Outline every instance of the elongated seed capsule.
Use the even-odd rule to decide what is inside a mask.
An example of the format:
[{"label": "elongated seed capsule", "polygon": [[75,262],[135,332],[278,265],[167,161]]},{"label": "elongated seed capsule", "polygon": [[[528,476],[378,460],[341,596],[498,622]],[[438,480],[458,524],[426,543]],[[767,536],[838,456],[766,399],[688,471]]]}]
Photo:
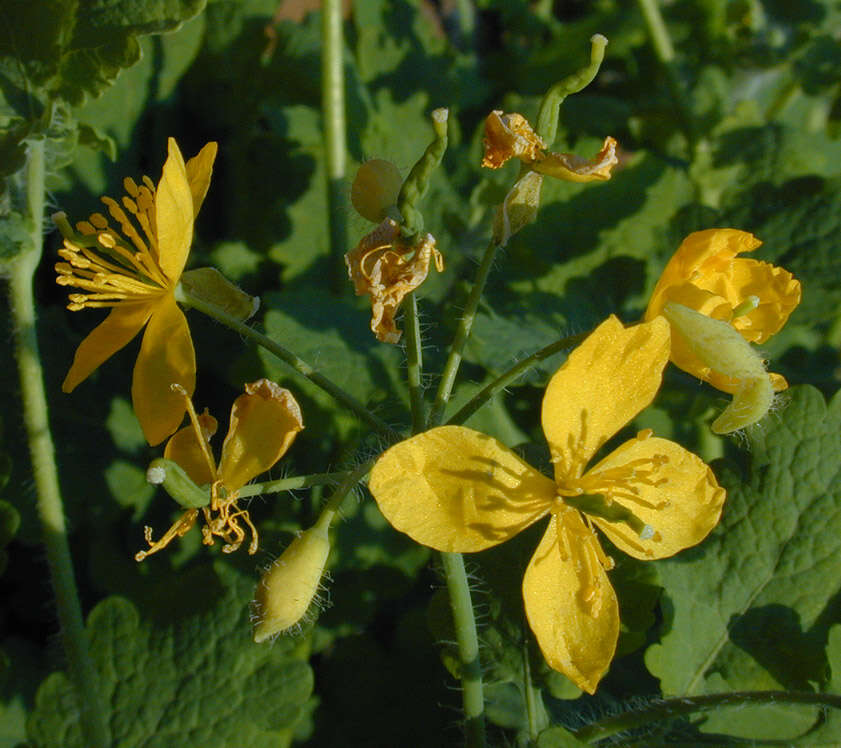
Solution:
[{"label": "elongated seed capsule", "polygon": [[351,187],[351,203],[359,214],[370,221],[379,224],[387,217],[396,217],[392,214],[396,209],[397,198],[402,184],[402,177],[396,166],[389,161],[381,159],[372,159],[360,165]]},{"label": "elongated seed capsule", "polygon": [[397,207],[403,219],[403,233],[410,243],[423,230],[423,217],[415,206],[425,193],[432,173],[440,163],[446,150],[448,142],[448,123],[449,111],[445,108],[434,109],[431,114],[435,138],[412,168],[401,189],[397,201]]},{"label": "elongated seed capsule", "polygon": [[255,596],[255,607],[259,618],[254,629],[254,642],[260,643],[295,625],[303,618],[316,595],[330,549],[328,533],[329,523],[322,518],[318,523],[295,538],[283,553],[264,574],[258,585]]},{"label": "elongated seed capsule", "polygon": [[146,476],[148,482],[155,485],[161,485],[172,498],[180,505],[186,508],[199,508],[210,504],[210,493],[196,485],[176,462],[163,458],[157,458],[150,463],[147,469]]}]

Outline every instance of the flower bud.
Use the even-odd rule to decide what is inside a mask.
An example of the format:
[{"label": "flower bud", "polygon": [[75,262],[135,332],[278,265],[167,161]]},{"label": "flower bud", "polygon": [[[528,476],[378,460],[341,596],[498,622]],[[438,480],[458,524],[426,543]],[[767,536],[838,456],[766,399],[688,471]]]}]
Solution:
[{"label": "flower bud", "polygon": [[215,268],[211,267],[205,267],[187,271],[182,274],[180,282],[186,292],[196,298],[213,304],[240,321],[245,321],[255,314],[259,308],[260,298],[251,296],[230,281]]},{"label": "flower bud", "polygon": [[733,399],[729,406],[713,423],[711,428],[716,433],[723,434],[732,432],[756,423],[765,415],[773,404],[774,387],[761,357],[731,324],[707,316],[680,304],[669,302],[663,309],[663,314],[686,342],[694,354],[709,368],[730,379],[732,385],[727,389],[733,393]]},{"label": "flower bud", "polygon": [[328,535],[329,521],[320,520],[317,524],[299,535],[264,574],[256,590],[255,607],[258,618],[254,631],[254,642],[260,643],[294,626],[301,621],[316,596],[330,550],[330,543]]},{"label": "flower bud", "polygon": [[351,203],[359,214],[370,221],[379,224],[390,215],[396,204],[403,180],[399,171],[393,163],[382,159],[372,159],[362,164],[357,171],[351,187]]}]

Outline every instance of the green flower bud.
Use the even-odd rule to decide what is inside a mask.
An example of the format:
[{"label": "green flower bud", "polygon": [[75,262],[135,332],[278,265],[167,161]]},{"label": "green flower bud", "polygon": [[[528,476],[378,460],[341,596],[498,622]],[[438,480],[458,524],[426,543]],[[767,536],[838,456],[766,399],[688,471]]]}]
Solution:
[{"label": "green flower bud", "polygon": [[295,538],[278,559],[266,570],[257,587],[254,604],[258,619],[254,631],[254,642],[260,643],[295,626],[303,619],[311,604],[315,600],[330,550],[330,543],[328,535],[329,519],[324,514],[318,523]]},{"label": "green flower bud", "polygon": [[253,297],[243,291],[230,281],[215,268],[211,267],[204,267],[184,272],[181,277],[180,284],[189,295],[218,307],[230,315],[241,321],[245,321],[255,314],[259,307],[260,301],[259,297]]}]

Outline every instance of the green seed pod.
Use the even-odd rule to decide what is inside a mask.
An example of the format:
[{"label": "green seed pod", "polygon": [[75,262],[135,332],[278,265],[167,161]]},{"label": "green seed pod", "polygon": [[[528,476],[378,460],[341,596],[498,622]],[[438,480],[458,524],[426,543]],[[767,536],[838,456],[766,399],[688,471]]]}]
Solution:
[{"label": "green seed pod", "polygon": [[397,207],[403,219],[403,234],[411,244],[423,228],[423,219],[421,213],[414,207],[426,191],[430,177],[441,161],[446,150],[448,141],[448,108],[438,108],[431,113],[435,138],[418,161],[412,168],[401,189],[397,201]]},{"label": "green seed pod", "polygon": [[607,38],[600,34],[594,34],[591,38],[591,50],[590,63],[579,71],[568,76],[551,87],[544,96],[539,111],[537,125],[537,133],[544,141],[547,147],[552,145],[556,137],[560,105],[568,95],[579,92],[588,85],[596,76],[603,60],[605,48],[608,42]]},{"label": "green seed pod", "polygon": [[378,224],[391,215],[396,205],[402,182],[402,177],[396,166],[389,161],[381,159],[372,159],[362,164],[357,171],[351,187],[351,203],[359,214],[370,221]]},{"label": "green seed pod", "polygon": [[183,469],[176,462],[163,458],[157,458],[151,462],[147,469],[146,476],[148,482],[155,485],[161,485],[178,504],[186,508],[200,508],[210,504],[210,495],[208,491],[201,488],[194,483]]},{"label": "green seed pod", "polygon": [[330,550],[330,543],[328,535],[329,521],[321,521],[295,538],[283,553],[264,574],[258,585],[255,596],[255,607],[258,618],[254,631],[254,642],[260,643],[294,626],[301,621],[315,598]]}]

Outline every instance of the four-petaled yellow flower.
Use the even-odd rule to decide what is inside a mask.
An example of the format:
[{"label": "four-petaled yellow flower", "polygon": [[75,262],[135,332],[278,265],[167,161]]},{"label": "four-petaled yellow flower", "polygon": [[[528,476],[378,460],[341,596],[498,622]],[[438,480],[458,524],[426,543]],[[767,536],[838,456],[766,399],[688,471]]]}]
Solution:
[{"label": "four-petaled yellow flower", "polygon": [[800,283],[786,270],[761,261],[738,257],[740,253],[754,251],[762,243],[750,233],[734,229],[711,229],[690,234],[682,243],[665,268],[654,290],[645,314],[646,321],[664,314],[673,325],[671,360],[681,369],[734,396],[732,404],[712,426],[719,434],[733,431],[756,422],[766,413],[773,399],[773,392],[785,389],[788,385],[781,375],[767,373],[760,356],[744,342],[761,344],[781,329],[802,297]]},{"label": "four-petaled yellow flower", "polygon": [[[128,195],[122,198],[122,206],[108,196],[102,198],[112,219],[118,223],[121,233],[111,228],[106,217],[98,212],[76,226],[82,236],[78,241],[66,238],[59,254],[66,262],[56,263],[57,283],[84,290],[70,295],[68,308],[74,311],[88,307],[112,307],[108,317],[85,338],[77,349],[73,363],[61,388],[69,393],[108,358],[127,344],[146,326],[133,374],[132,397],[134,408],[148,443],[157,445],[177,429],[184,417],[184,399],[169,387],[176,383],[193,395],[196,372],[195,355],[187,321],[175,302],[175,290],[185,265],[193,237],[193,225],[208,189],[218,144],[211,142],[186,164],[174,139],[169,137],[167,158],[158,187],[146,176],[140,185],[128,177],[123,182]],[[139,232],[125,211],[135,219]]]},{"label": "four-petaled yellow flower", "polygon": [[640,560],[664,558],[701,541],[718,522],[725,497],[710,468],[699,458],[673,442],[642,432],[587,469],[587,464],[606,442],[655,398],[669,354],[669,325],[661,318],[626,329],[612,316],[595,330],[571,355],[549,382],[542,405],[542,422],[554,465],[554,481],[532,468],[499,441],[465,427],[445,426],[422,433],[392,447],[379,459],[371,474],[369,488],[390,524],[425,545],[447,552],[476,552],[507,540],[548,514],[551,520],[523,578],[523,594],[528,620],[548,664],[592,694],[614,655],[619,629],[618,599],[604,571],[613,565],[602,549],[592,527],[596,524],[616,546]]},{"label": "four-petaled yellow flower", "polygon": [[[248,511],[237,506],[238,493],[243,486],[258,475],[269,470],[286,452],[299,432],[304,428],[300,407],[290,391],[267,379],[262,379],[245,385],[245,393],[235,400],[231,410],[229,429],[223,444],[218,468],[208,445],[217,427],[216,419],[208,414],[197,415],[185,391],[180,393],[193,424],[177,431],[167,442],[164,457],[178,464],[197,486],[210,485],[211,503],[201,509],[205,520],[202,530],[204,544],[213,545],[215,535],[225,541],[224,552],[229,553],[237,550],[246,537],[240,521],[250,528],[252,535],[248,553],[254,554],[258,546],[258,534],[249,517]],[[199,509],[187,509],[159,541],[152,541],[150,527],[145,527],[145,536],[150,548],[135,555],[137,562],[165,547],[175,538],[184,536],[197,521]]]}]

